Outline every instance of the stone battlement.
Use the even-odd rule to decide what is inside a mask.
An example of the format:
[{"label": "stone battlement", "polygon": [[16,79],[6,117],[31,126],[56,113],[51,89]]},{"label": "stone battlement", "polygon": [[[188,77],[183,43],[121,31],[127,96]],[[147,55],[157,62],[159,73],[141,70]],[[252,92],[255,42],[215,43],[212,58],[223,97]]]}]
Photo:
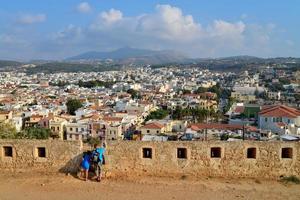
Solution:
[{"label": "stone battlement", "polygon": [[[292,175],[300,176],[300,142],[269,142],[247,141],[229,142],[217,141],[201,142],[197,141],[187,142],[176,141],[164,142],[119,141],[112,141],[107,144],[106,160],[105,171],[107,176],[137,176],[141,175],[154,176],[177,176],[190,175],[196,177],[210,176],[215,177],[228,177],[275,178]],[[81,154],[84,148],[80,142],[73,142],[50,140],[0,140],[0,170],[36,170],[73,172],[77,170],[81,159]]]}]

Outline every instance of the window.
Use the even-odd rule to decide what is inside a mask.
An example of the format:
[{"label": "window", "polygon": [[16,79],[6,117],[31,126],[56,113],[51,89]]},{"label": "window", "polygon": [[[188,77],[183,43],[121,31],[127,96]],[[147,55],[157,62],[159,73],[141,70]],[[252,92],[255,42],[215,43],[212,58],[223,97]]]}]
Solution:
[{"label": "window", "polygon": [[157,129],[156,133],[158,134],[159,132]]},{"label": "window", "polygon": [[37,150],[37,156],[40,158],[46,158],[46,148],[44,147],[38,147]]},{"label": "window", "polygon": [[147,130],[147,133],[150,133],[150,130]]},{"label": "window", "polygon": [[177,158],[182,159],[187,159],[187,149],[185,148],[177,148]]},{"label": "window", "polygon": [[248,148],[247,151],[247,158],[250,159],[256,159],[256,148]]},{"label": "window", "polygon": [[58,132],[60,129],[58,126],[57,128]]},{"label": "window", "polygon": [[282,148],[281,157],[281,158],[285,158],[292,159],[293,155],[293,149],[291,148]]},{"label": "window", "polygon": [[73,131],[73,128],[70,128],[70,131]]},{"label": "window", "polygon": [[13,157],[13,150],[11,146],[5,146],[4,145],[3,150],[4,157]]},{"label": "window", "polygon": [[292,121],[289,119],[286,121],[289,123]]},{"label": "window", "polygon": [[142,149],[143,153],[142,151],[143,155],[143,158],[147,158],[152,159],[152,148],[144,148]]},{"label": "window", "polygon": [[78,128],[76,128],[76,132],[78,132]]},{"label": "window", "polygon": [[219,147],[212,147],[211,150],[211,158],[221,158],[221,148]]},{"label": "window", "polygon": [[276,122],[276,118],[273,118],[273,122]]},{"label": "window", "polygon": [[265,122],[268,122],[268,118],[265,118]]}]

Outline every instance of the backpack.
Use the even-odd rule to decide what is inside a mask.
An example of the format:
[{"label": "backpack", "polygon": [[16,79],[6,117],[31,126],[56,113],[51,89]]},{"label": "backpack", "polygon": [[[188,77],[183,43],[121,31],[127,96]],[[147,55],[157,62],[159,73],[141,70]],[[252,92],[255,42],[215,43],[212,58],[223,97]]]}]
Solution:
[{"label": "backpack", "polygon": [[99,153],[96,151],[93,152],[92,160],[94,163],[98,163],[100,161],[99,157]]}]

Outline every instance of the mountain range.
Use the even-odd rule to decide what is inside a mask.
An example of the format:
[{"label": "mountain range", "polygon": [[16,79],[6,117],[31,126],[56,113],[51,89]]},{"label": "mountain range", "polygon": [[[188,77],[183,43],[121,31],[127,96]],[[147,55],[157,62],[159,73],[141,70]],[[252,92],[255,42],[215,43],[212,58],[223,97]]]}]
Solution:
[{"label": "mountain range", "polygon": [[169,50],[156,51],[152,50],[140,49],[128,47],[122,48],[107,52],[102,52],[92,51],[83,53],[66,59],[68,61],[92,60],[112,60],[120,64],[132,64],[130,63],[139,64],[151,64],[174,63],[179,63],[188,61],[189,59],[187,56],[180,52]]}]

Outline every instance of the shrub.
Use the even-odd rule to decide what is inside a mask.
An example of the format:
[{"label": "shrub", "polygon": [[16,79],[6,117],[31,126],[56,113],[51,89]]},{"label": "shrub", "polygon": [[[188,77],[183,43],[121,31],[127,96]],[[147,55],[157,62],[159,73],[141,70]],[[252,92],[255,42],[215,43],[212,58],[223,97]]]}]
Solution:
[{"label": "shrub", "polygon": [[300,179],[297,177],[293,175],[291,176],[285,176],[281,177],[280,181],[284,183],[291,183],[300,184]]}]

